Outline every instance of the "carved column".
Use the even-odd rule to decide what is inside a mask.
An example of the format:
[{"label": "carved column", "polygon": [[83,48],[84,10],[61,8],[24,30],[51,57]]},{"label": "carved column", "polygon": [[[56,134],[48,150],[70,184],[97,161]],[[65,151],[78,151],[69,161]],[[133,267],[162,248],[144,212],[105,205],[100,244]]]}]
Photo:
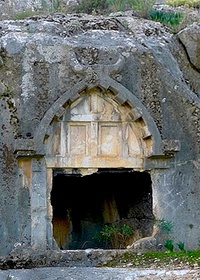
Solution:
[{"label": "carved column", "polygon": [[32,171],[31,194],[31,246],[34,248],[45,249],[47,245],[46,235],[47,231],[47,214],[46,191],[46,174],[45,161],[43,157],[37,158],[33,157],[35,158],[32,158]]},{"label": "carved column", "polygon": [[15,141],[15,152],[18,162],[22,178],[23,178],[22,182],[23,186],[29,189],[30,193],[30,211],[31,217],[30,219],[31,235],[30,237],[31,247],[35,249],[47,249],[47,188],[47,175],[45,159],[44,154],[40,154],[36,153],[35,148],[34,141],[31,139],[21,139]]}]

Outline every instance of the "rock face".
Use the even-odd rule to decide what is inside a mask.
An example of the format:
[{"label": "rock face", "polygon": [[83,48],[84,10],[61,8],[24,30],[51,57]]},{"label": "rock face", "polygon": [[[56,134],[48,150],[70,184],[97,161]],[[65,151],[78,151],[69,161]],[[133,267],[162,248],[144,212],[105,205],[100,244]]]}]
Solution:
[{"label": "rock face", "polygon": [[190,61],[192,64],[197,70],[198,71],[200,71],[200,32],[199,25],[197,24],[193,24],[191,25],[180,32],[179,32],[178,36],[182,43],[185,47]]},{"label": "rock face", "polygon": [[[158,23],[123,15],[106,17],[100,16],[56,14],[51,16],[33,17],[25,20],[0,22],[0,104],[1,108],[0,175],[0,239],[0,255],[6,255],[16,248],[45,250],[101,248],[118,248],[131,244],[137,240],[152,235],[156,250],[166,238],[172,238],[175,242],[184,242],[186,248],[198,248],[199,236],[200,156],[200,68],[198,43],[200,39],[200,26],[196,24],[173,35]],[[100,243],[94,241],[94,235],[106,225],[127,230],[121,234],[116,235],[105,244],[103,237]],[[173,225],[172,230],[167,232],[161,227],[155,232],[156,220],[163,220]],[[126,234],[131,227],[133,232]]]}]

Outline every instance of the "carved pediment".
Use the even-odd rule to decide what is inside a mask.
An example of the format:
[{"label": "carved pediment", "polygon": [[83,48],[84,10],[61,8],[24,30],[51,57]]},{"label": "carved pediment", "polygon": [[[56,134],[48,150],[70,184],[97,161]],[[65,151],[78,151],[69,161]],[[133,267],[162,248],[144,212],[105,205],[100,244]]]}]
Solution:
[{"label": "carved pediment", "polygon": [[98,88],[94,88],[87,92],[83,91],[79,98],[66,108],[62,116],[52,122],[50,132],[46,142],[48,165],[59,167],[120,167],[124,166],[141,167],[143,162],[143,158],[147,155],[149,147],[144,139],[144,123],[133,116],[133,109],[127,104],[121,105],[113,100],[113,94],[109,90],[103,91]]}]

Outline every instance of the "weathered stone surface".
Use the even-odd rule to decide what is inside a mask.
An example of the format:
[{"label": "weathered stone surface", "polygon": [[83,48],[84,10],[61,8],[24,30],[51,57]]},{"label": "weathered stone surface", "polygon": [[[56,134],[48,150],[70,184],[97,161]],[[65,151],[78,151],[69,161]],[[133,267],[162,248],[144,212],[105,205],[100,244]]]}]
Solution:
[{"label": "weathered stone surface", "polygon": [[178,33],[178,36],[181,41],[186,49],[188,56],[191,62],[195,68],[199,71],[200,69],[200,29],[200,25],[198,24],[192,24],[183,30]]},{"label": "weathered stone surface", "polygon": [[[61,172],[65,176],[74,175],[89,176],[104,168],[108,170],[125,169],[142,172],[150,174],[152,194],[146,192],[144,200],[151,194],[152,201],[150,220],[164,219],[173,222],[173,232],[171,236],[176,242],[183,241],[187,248],[197,248],[199,237],[199,204],[200,102],[199,56],[197,50],[187,44],[199,41],[199,26],[189,27],[177,35],[173,35],[159,23],[139,19],[132,16],[113,16],[69,15],[59,14],[50,16],[33,17],[26,20],[0,22],[1,31],[0,44],[0,90],[1,122],[0,131],[1,135],[0,148],[0,239],[0,255],[8,255],[19,243],[27,253],[30,248],[60,252],[53,235],[52,222],[54,214],[51,202],[51,194],[55,173]],[[111,206],[109,220],[113,223],[127,221],[135,225],[141,224],[147,217],[141,199],[125,215],[123,208]],[[143,182],[121,182],[115,181],[111,183],[120,189],[125,198],[123,184],[130,185],[131,189],[135,188],[136,198]],[[93,225],[92,220],[86,218],[80,223]],[[106,197],[103,201],[109,205],[118,205],[110,200]],[[183,39],[183,34],[187,34],[184,40],[186,52],[178,38]],[[144,224],[146,232],[150,229],[149,224]],[[158,235],[155,246],[162,241]],[[67,236],[72,239],[72,232]],[[138,238],[145,237],[138,234]],[[67,222],[72,223],[72,218]]]}]

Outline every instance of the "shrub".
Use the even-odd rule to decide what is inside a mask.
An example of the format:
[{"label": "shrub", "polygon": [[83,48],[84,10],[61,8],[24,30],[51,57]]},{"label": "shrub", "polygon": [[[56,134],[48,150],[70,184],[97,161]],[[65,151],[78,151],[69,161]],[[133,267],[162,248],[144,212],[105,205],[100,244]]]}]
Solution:
[{"label": "shrub", "polygon": [[179,12],[164,11],[160,10],[151,10],[149,14],[149,17],[151,20],[158,21],[165,24],[173,26],[179,25],[183,17],[183,14]]},{"label": "shrub", "polygon": [[193,8],[199,8],[200,6],[200,0],[167,0],[166,4],[174,7],[183,6],[187,6]]},{"label": "shrub", "polygon": [[167,0],[166,3],[168,5],[175,7],[181,6],[185,5],[186,1],[187,0]]},{"label": "shrub", "polygon": [[148,18],[149,13],[156,1],[157,0],[128,0],[128,4],[129,4],[131,9],[138,11],[140,11],[142,17],[147,18]]},{"label": "shrub", "polygon": [[111,247],[125,248],[127,244],[129,237],[133,235],[134,231],[129,225],[123,224],[122,226],[108,225],[104,225],[104,226],[101,231],[96,233],[94,237],[96,239],[101,240],[105,240],[106,242],[106,247],[108,244],[109,243]]}]

